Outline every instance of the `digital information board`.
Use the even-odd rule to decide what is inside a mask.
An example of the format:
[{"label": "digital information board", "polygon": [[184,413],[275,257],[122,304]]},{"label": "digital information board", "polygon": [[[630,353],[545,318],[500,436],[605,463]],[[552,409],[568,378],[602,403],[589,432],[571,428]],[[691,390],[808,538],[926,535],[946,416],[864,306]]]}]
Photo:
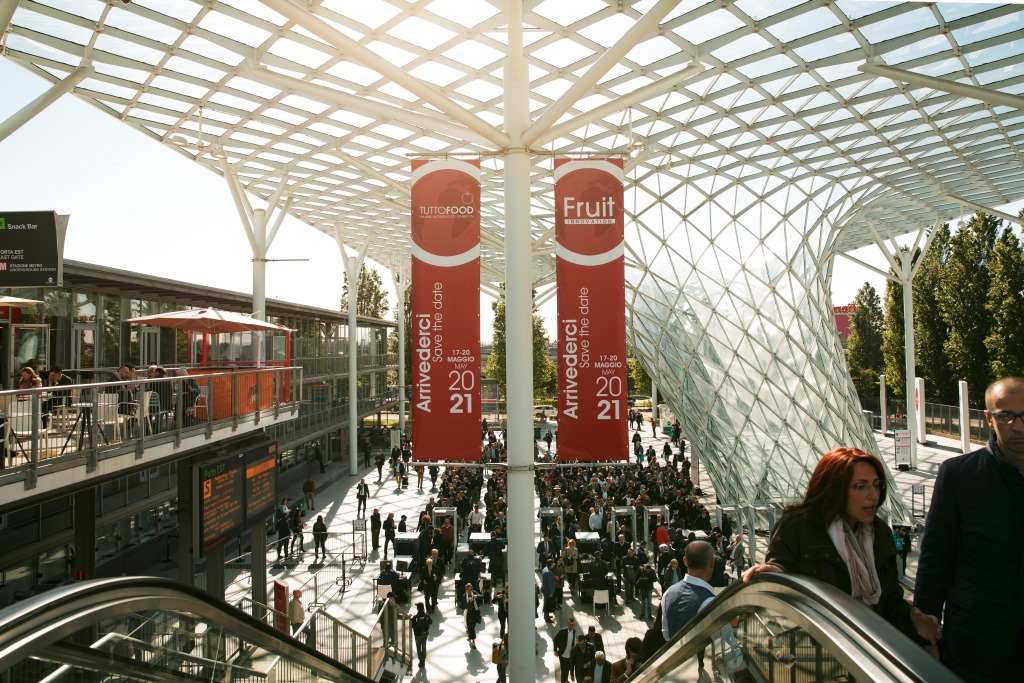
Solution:
[{"label": "digital information board", "polygon": [[235,537],[254,524],[262,524],[273,509],[277,495],[277,446],[273,441],[212,461],[195,466],[198,494],[199,542],[200,554],[204,555],[230,538]]},{"label": "digital information board", "polygon": [[261,522],[273,511],[277,497],[277,443],[267,443],[248,450],[244,453],[245,477],[246,527],[251,523]]}]

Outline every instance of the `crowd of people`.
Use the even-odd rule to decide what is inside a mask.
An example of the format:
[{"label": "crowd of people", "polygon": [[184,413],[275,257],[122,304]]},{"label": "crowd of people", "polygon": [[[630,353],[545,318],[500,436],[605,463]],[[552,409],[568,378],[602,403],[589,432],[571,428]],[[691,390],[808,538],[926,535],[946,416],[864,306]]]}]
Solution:
[{"label": "crowd of people", "polygon": [[[626,603],[636,602],[636,615],[650,625],[643,639],[629,638],[620,657],[609,660],[600,631],[578,631],[572,617],[552,637],[563,683],[623,680],[714,599],[716,589],[729,583],[729,569],[746,581],[771,571],[803,574],[835,585],[872,609],[971,683],[1007,680],[1024,657],[1024,622],[1007,596],[1016,595],[1021,559],[1004,557],[1007,570],[981,572],[991,584],[979,584],[978,562],[987,562],[984,548],[1002,548],[993,534],[999,531],[1019,546],[1021,531],[996,524],[991,533],[963,533],[984,526],[971,521],[988,509],[992,519],[1024,505],[1024,379],[1009,377],[992,384],[986,393],[986,419],[994,435],[985,448],[945,461],[939,471],[921,549],[914,605],[905,601],[898,577],[905,570],[911,539],[906,529],[891,529],[878,516],[887,494],[887,474],[877,457],[855,448],[837,447],[820,457],[802,501],[785,508],[771,535],[765,561],[747,569],[742,536],[734,535],[727,515],[717,528],[700,500],[678,428],[658,452],[650,446],[619,466],[539,468],[534,480],[540,505],[535,602],[538,617],[554,622],[554,612],[564,605],[566,584],[574,595],[613,584]],[[439,610],[438,596],[447,581],[463,621],[469,648],[475,648],[484,604],[494,603],[501,641],[492,654],[502,683],[508,663],[507,621],[509,596],[504,555],[508,508],[504,469],[420,467],[414,464],[422,493],[426,470],[432,485],[422,509],[414,515],[381,514],[379,507],[370,515],[373,548],[386,556],[397,532],[416,531],[411,586],[422,594],[414,619],[418,659],[424,665],[430,615]],[[280,516],[292,535],[278,552],[302,551],[301,519],[293,510]],[[391,468],[398,487],[408,486],[409,447],[392,450]],[[505,451],[496,431],[485,424],[481,431],[484,458],[500,459]],[[490,539],[454,564],[454,549],[475,533],[485,533]],[[976,616],[961,603],[968,590],[985,612]],[[363,480],[358,489],[363,516],[370,491]],[[978,656],[982,635],[992,656]],[[378,454],[378,475],[383,482],[384,454]],[[395,572],[389,566],[381,573],[385,581]],[[724,639],[732,632],[727,625],[718,635]],[[437,507],[453,511],[442,515],[432,514]],[[636,516],[621,511],[632,506]]]}]

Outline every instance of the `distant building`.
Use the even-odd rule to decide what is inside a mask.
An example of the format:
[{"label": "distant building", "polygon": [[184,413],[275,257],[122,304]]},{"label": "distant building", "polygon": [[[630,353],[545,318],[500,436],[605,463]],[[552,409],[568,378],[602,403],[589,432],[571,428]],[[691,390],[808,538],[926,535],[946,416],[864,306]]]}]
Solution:
[{"label": "distant building", "polygon": [[835,323],[840,337],[843,348],[846,349],[851,325],[851,319],[856,310],[854,303],[842,306],[833,306]]}]

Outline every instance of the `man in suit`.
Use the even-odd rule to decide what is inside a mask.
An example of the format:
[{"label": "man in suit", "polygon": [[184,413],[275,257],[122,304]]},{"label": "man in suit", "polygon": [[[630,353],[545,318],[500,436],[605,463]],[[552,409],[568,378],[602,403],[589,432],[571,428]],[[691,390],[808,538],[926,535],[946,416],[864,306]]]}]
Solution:
[{"label": "man in suit", "polygon": [[553,546],[549,537],[546,533],[542,540],[538,543],[537,550],[539,567],[542,572],[547,565],[549,557],[553,551]]},{"label": "man in suit", "polygon": [[[553,639],[553,644],[554,650],[559,659],[560,669],[560,683],[568,683],[573,676],[572,656],[576,641],[581,636],[575,629],[575,620],[571,616],[567,621],[566,627],[559,630],[555,635]],[[582,680],[576,682],[582,683]]]},{"label": "man in suit", "polygon": [[366,483],[364,478],[361,478],[357,487],[357,517],[364,517],[366,513],[366,506],[370,493],[368,485]]},{"label": "man in suit", "polygon": [[597,633],[595,626],[589,626],[585,638],[594,650],[596,652],[604,652],[604,647],[603,638],[601,634]]},{"label": "man in suit", "polygon": [[553,613],[554,607],[554,596],[556,589],[556,583],[554,573],[554,560],[548,559],[547,564],[541,572],[541,589],[543,596],[543,614],[545,621],[554,621]]},{"label": "man in suit", "polygon": [[1024,500],[1024,377],[1005,377],[992,383],[985,392],[985,418],[993,434],[986,446],[967,454],[947,459],[939,468],[920,550],[914,604],[923,613],[944,619],[940,648],[943,662],[968,683],[989,683],[1019,679],[1024,666],[1024,608],[1018,598],[1024,593],[1024,557],[1019,550],[1024,546],[1024,527],[1019,523]]},{"label": "man in suit", "polygon": [[577,683],[582,683],[587,676],[592,676],[595,660],[595,652],[585,638],[577,638],[575,646],[572,651],[572,662],[575,676]]},{"label": "man in suit", "polygon": [[439,589],[444,578],[443,572],[443,568],[435,565],[433,560],[428,558],[425,563],[423,574],[421,581],[421,588],[425,596],[426,607],[429,613],[433,614],[437,606],[437,598]]},{"label": "man in suit", "polygon": [[595,654],[593,673],[592,672],[593,683],[611,683],[611,665],[607,662],[603,651],[598,650]]},{"label": "man in suit", "polygon": [[504,583],[505,571],[505,560],[504,555],[505,543],[498,536],[496,531],[491,531],[491,537],[483,551],[483,555],[489,559],[489,566],[492,585],[499,586]]}]

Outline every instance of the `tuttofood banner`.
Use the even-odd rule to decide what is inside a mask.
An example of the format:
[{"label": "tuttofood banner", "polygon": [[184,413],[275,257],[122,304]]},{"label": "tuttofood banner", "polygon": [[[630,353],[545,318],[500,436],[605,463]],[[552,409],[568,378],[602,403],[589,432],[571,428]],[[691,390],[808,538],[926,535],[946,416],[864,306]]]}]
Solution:
[{"label": "tuttofood banner", "polygon": [[480,202],[479,161],[445,160],[414,160],[412,167],[412,309],[411,313],[413,456],[416,460],[478,461],[481,454],[480,423]]},{"label": "tuttofood banner", "polygon": [[563,461],[619,460],[628,458],[625,322],[623,169],[621,159],[555,159],[555,199],[559,398],[558,413],[558,458]]}]

